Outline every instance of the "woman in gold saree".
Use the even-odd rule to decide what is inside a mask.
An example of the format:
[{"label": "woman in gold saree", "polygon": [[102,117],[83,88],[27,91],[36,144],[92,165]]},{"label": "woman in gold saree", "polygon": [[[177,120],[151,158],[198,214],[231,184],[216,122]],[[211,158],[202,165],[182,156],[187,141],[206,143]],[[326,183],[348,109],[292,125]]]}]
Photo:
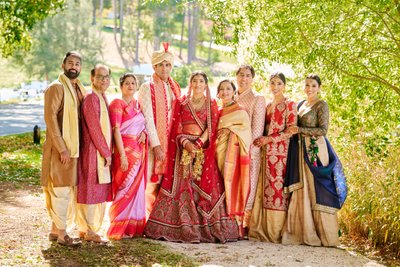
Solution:
[{"label": "woman in gold saree", "polygon": [[245,239],[243,225],[244,213],[250,189],[250,156],[249,152],[252,139],[250,120],[247,112],[243,107],[233,100],[233,97],[236,89],[234,83],[229,80],[224,80],[219,83],[217,90],[218,97],[222,100],[222,106],[219,111],[218,135],[216,153],[217,161],[219,170],[224,181],[227,211],[229,215],[236,220],[239,228],[239,239]]}]

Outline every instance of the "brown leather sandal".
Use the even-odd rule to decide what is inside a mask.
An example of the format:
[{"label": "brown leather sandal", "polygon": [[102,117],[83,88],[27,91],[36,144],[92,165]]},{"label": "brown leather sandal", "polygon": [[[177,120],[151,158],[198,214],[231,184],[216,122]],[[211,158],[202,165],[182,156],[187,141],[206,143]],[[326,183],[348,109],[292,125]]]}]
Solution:
[{"label": "brown leather sandal", "polygon": [[53,233],[49,233],[48,237],[49,241],[57,241],[58,238],[58,234]]},{"label": "brown leather sandal", "polygon": [[106,244],[109,243],[109,240],[106,239],[97,234],[91,235],[85,234],[84,239],[86,241],[91,241],[102,244]]},{"label": "brown leather sandal", "polygon": [[65,235],[63,240],[59,238],[57,239],[57,243],[61,245],[69,247],[73,247],[81,245],[81,241],[70,237],[67,235]]}]

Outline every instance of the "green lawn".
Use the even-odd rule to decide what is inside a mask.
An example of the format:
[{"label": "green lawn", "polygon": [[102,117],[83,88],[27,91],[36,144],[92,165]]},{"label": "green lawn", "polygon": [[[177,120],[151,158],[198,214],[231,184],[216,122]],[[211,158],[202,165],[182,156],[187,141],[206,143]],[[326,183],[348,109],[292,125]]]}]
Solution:
[{"label": "green lawn", "polygon": [[[33,138],[32,133],[26,133],[24,134],[13,135],[0,137],[0,181],[5,181],[13,183],[17,186],[28,185],[40,185],[41,157],[41,145],[37,145],[33,143]],[[42,132],[42,138],[41,143],[43,143],[44,132]]]}]

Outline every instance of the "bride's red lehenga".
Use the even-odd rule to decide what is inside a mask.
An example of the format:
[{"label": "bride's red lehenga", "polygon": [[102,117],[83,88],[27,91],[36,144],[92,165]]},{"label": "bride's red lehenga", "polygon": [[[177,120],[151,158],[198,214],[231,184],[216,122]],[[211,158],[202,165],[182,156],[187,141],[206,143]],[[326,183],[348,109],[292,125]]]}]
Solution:
[{"label": "bride's red lehenga", "polygon": [[[187,97],[183,97],[176,105],[174,114],[168,153],[168,169],[165,175],[153,210],[146,225],[144,233],[147,237],[155,239],[162,239],[170,241],[195,243],[202,242],[219,242],[236,241],[238,237],[238,228],[236,222],[227,215],[225,204],[225,197],[223,181],[218,171],[215,156],[215,144],[218,119],[218,107],[215,101],[208,98],[200,109],[196,111]],[[205,162],[198,168],[201,155],[197,154],[195,159],[191,160],[180,143],[183,138],[193,141],[200,137],[204,131],[208,131],[209,139],[204,144],[202,149]]]}]

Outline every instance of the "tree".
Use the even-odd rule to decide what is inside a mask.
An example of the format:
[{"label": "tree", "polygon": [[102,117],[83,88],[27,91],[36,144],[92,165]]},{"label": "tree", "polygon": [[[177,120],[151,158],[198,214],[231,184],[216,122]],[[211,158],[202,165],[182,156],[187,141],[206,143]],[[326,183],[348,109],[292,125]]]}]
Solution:
[{"label": "tree", "polygon": [[31,76],[35,76],[49,80],[55,79],[60,70],[61,59],[68,50],[78,50],[83,54],[84,68],[90,68],[92,64],[97,61],[101,48],[102,42],[96,38],[97,29],[91,26],[90,18],[82,14],[90,14],[90,4],[85,1],[77,2],[74,0],[67,0],[64,11],[39,23],[29,32],[32,36],[32,46],[30,51],[18,50],[12,59],[17,63],[23,66],[27,73]]},{"label": "tree", "polygon": [[188,27],[188,55],[187,64],[191,64],[192,61],[196,59],[196,55],[197,37],[199,32],[200,22],[199,24],[200,18],[200,11],[199,4],[195,1],[188,4],[188,22],[189,20]]},{"label": "tree", "polygon": [[[400,124],[398,104],[400,95],[400,18],[400,6],[398,0],[390,1],[373,0],[367,1],[317,1],[311,0],[289,1],[267,0],[223,1],[201,0],[206,13],[214,22],[214,31],[217,41],[234,47],[237,57],[241,60],[250,62],[262,70],[273,61],[292,65],[298,74],[297,81],[303,80],[306,73],[316,72],[322,76],[324,83],[324,92],[332,109],[337,115],[338,120],[344,127],[343,135],[353,137],[361,134],[364,144],[371,143],[365,147],[383,149],[385,145],[399,142],[394,129]],[[233,33],[232,39],[225,40],[225,31],[231,28]],[[373,127],[377,121],[384,122],[382,127]]]},{"label": "tree", "polygon": [[33,26],[47,17],[60,11],[64,3],[64,0],[40,0],[36,1],[26,0],[8,0],[6,1],[0,1],[0,48],[1,52],[4,57],[10,56],[17,49],[21,47],[28,51],[31,45],[31,37],[29,33]]}]

